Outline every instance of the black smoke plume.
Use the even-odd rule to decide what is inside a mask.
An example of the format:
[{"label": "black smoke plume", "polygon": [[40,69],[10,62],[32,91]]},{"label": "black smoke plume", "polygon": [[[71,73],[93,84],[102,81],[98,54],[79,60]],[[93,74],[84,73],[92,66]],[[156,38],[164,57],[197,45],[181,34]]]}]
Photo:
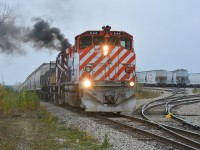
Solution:
[{"label": "black smoke plume", "polygon": [[42,48],[45,48],[53,50],[57,50],[61,51],[71,46],[71,45],[58,28],[54,27],[51,27],[49,22],[44,20],[40,18],[36,18],[34,19],[35,23],[32,28],[17,26],[14,21],[14,20],[10,22],[4,22],[0,24],[0,52],[2,52],[6,54],[16,54],[14,53],[21,54],[26,54],[27,51],[23,49],[23,44],[29,42],[33,43],[33,46],[41,49],[42,51]]},{"label": "black smoke plume", "polygon": [[71,45],[58,28],[54,27],[50,27],[50,23],[40,18],[35,18],[34,21],[36,21],[36,22],[33,27],[34,28],[30,30],[26,37],[26,41],[28,41],[33,42],[35,47],[42,48],[44,47],[59,50],[64,50],[67,48],[71,46]]},{"label": "black smoke plume", "polygon": [[24,28],[16,26],[14,22],[2,22],[0,25],[0,52],[2,52],[6,54],[12,54],[16,53],[20,54],[24,54],[26,53],[21,47],[21,39],[23,38],[24,32]]}]

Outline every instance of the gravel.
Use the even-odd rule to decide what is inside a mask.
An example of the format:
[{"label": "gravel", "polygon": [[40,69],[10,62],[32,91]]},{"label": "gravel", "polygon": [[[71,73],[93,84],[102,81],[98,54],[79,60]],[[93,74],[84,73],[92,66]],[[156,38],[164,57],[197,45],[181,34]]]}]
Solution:
[{"label": "gravel", "polygon": [[110,144],[113,145],[111,149],[116,150],[136,150],[134,149],[141,150],[153,150],[158,149],[152,145],[149,145],[152,143],[140,141],[131,136],[113,129],[108,127],[108,126],[97,123],[93,120],[95,119],[91,117],[85,117],[76,113],[74,113],[68,110],[54,105],[50,103],[45,102],[41,102],[42,105],[46,106],[48,111],[54,116],[58,117],[59,121],[66,125],[68,127],[79,128],[79,130],[84,131],[89,135],[95,137],[98,141],[102,143],[106,134],[108,135],[109,141]]},{"label": "gravel", "polygon": [[[199,107],[200,109],[200,103],[195,103],[197,104],[186,105],[188,106],[182,106],[181,108],[177,109],[178,114],[182,117],[180,118],[182,118],[188,121],[189,122],[194,123],[192,124],[200,126],[200,112]],[[194,116],[194,114],[197,115],[199,116]],[[183,114],[185,115],[180,115]]]},{"label": "gravel", "polygon": [[[42,105],[46,106],[49,112],[54,116],[58,117],[59,121],[63,123],[68,127],[78,128],[82,131],[86,132],[89,135],[95,137],[98,141],[102,143],[106,134],[108,135],[109,141],[110,144],[113,145],[111,149],[116,150],[136,150],[134,149],[141,150],[153,150],[157,149],[153,143],[153,142],[142,141],[136,140],[138,139],[131,136],[113,129],[105,125],[101,124],[98,123],[94,121],[94,118],[90,117],[85,117],[76,113],[74,113],[64,108],[58,107],[53,104],[45,102],[41,102]],[[200,114],[199,107],[200,109],[200,103],[196,104],[181,107],[176,111],[180,114],[190,113],[193,114]],[[146,103],[150,101],[155,100],[159,98],[163,98],[168,96],[171,94],[168,92],[164,92],[160,97],[152,99],[149,99],[137,100],[136,105],[136,109],[139,108]],[[195,122],[195,124],[200,125],[200,117],[193,117],[189,116],[190,121]],[[191,94],[191,89],[189,89],[187,93]]]},{"label": "gravel", "polygon": [[[182,105],[180,108],[176,109],[177,113],[181,116],[181,118],[185,119],[190,122],[191,122],[196,125],[200,126],[200,102],[198,103],[196,103],[188,105]],[[193,94],[192,92],[192,88],[188,88],[190,89],[187,89],[188,93],[189,94]],[[193,116],[196,115],[198,116]]]}]

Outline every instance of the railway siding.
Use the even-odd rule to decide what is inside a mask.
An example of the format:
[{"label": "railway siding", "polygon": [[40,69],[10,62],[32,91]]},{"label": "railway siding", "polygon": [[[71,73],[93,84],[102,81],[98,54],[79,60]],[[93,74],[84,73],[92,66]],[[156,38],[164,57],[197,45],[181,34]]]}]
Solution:
[{"label": "railway siding", "polygon": [[200,103],[194,103],[196,104],[192,104],[184,106],[184,105],[181,107],[177,109],[176,110],[177,113],[180,117],[185,119],[189,122],[191,122],[196,125],[200,126],[200,112],[199,107],[200,109]]}]

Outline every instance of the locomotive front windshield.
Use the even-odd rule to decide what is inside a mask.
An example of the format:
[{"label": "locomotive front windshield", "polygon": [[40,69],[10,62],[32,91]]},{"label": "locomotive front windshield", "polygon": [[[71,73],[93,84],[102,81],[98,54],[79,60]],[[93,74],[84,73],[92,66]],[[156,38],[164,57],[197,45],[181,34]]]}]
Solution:
[{"label": "locomotive front windshield", "polygon": [[87,47],[92,45],[92,36],[86,36],[80,39],[80,48],[83,49]]},{"label": "locomotive front windshield", "polygon": [[119,40],[118,36],[112,36],[108,38],[108,45],[114,45],[115,46],[119,45]]},{"label": "locomotive front windshield", "polygon": [[[100,45],[105,43],[105,37],[103,36],[85,36],[80,38],[80,49],[83,49],[89,46],[94,45]],[[107,38],[107,44],[110,45],[114,46],[118,46],[118,45],[123,47],[129,50],[131,49],[131,39],[125,36],[111,36]]]},{"label": "locomotive front windshield", "polygon": [[104,36],[94,36],[93,39],[93,44],[96,45],[100,45],[104,43],[105,43],[105,39]]}]

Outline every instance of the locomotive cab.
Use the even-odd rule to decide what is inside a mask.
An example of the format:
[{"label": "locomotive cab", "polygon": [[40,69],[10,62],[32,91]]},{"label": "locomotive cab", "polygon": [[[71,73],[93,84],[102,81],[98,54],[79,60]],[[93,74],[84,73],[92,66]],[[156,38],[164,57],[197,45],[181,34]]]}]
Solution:
[{"label": "locomotive cab", "polygon": [[86,48],[93,46],[101,46],[102,50],[104,46],[110,47],[108,46],[121,46],[128,50],[133,50],[133,37],[127,33],[126,32],[118,31],[110,31],[111,27],[109,26],[104,26],[103,29],[103,31],[87,31],[75,37],[76,43],[76,47],[78,50],[79,51],[83,50]]}]

